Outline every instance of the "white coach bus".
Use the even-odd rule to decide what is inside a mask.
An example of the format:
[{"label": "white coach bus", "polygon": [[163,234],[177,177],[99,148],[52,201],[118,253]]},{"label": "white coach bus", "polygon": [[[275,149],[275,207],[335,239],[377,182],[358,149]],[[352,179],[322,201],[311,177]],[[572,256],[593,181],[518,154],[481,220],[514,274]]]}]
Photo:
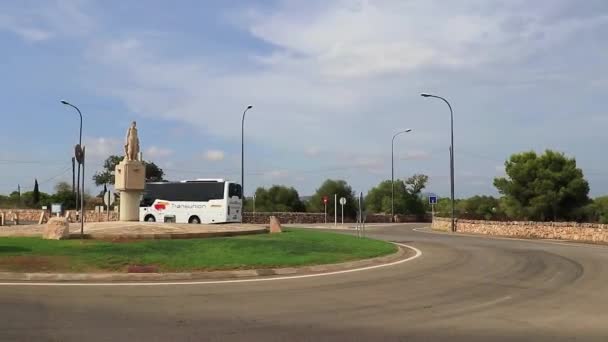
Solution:
[{"label": "white coach bus", "polygon": [[200,223],[211,223],[242,222],[242,188],[240,184],[222,179],[198,179],[176,182],[156,182],[146,183],[140,206],[139,220],[149,222]]}]

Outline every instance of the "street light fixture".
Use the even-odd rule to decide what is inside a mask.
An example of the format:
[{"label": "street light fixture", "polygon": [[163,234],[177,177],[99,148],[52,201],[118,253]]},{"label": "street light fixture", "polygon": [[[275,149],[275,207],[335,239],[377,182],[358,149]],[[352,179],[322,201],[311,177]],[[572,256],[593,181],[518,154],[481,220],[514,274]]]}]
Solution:
[{"label": "street light fixture", "polygon": [[453,116],[453,112],[452,108],[450,104],[445,98],[438,96],[426,93],[422,93],[421,96],[424,97],[430,97],[439,99],[445,102],[448,106],[450,111],[451,127],[451,134],[450,157],[450,169],[451,191],[451,209],[452,213],[451,217],[452,221],[451,227],[451,231],[454,232],[456,231],[455,219],[454,196],[454,131]]},{"label": "street light fixture", "polygon": [[244,123],[246,112],[252,108],[254,106],[250,105],[244,110],[242,117],[242,133],[241,164],[241,182],[242,192],[241,190],[242,195],[243,203],[245,199],[244,182]]},{"label": "street light fixture", "polygon": [[[77,192],[76,203],[77,210],[78,208],[78,199],[80,196],[80,210],[81,232],[81,237],[83,236],[84,216],[84,152],[82,155],[82,160],[78,164]],[[83,123],[82,114],[78,107],[72,104],[65,100],[59,100],[63,104],[69,106],[73,108],[78,112],[80,119],[79,140],[78,149],[82,152],[82,125]],[[80,167],[82,163],[82,184],[80,184]]]},{"label": "street light fixture", "polygon": [[406,130],[395,133],[392,138],[391,151],[391,222],[394,222],[394,141],[397,136],[404,133],[408,133],[412,131],[412,129],[406,129]]}]

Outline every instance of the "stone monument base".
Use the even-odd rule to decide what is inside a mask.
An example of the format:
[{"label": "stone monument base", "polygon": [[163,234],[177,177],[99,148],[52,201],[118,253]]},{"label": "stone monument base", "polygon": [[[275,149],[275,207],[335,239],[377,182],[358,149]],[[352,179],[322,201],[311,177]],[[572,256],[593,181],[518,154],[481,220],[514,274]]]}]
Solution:
[{"label": "stone monument base", "polygon": [[141,191],[121,191],[120,196],[120,208],[119,217],[120,221],[139,221],[139,208],[140,203]]},{"label": "stone monument base", "polygon": [[141,161],[133,160],[123,160],[116,166],[115,173],[115,189],[120,192],[120,210],[119,217],[120,221],[139,221],[139,212],[140,198],[145,186],[145,165]]}]

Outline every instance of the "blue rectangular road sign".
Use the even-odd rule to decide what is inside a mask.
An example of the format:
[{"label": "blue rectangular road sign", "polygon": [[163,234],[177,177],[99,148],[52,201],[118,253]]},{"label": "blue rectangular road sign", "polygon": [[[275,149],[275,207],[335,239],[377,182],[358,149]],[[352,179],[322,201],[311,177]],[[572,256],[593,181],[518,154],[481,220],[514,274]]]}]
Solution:
[{"label": "blue rectangular road sign", "polygon": [[437,196],[429,196],[429,204],[437,204]]}]

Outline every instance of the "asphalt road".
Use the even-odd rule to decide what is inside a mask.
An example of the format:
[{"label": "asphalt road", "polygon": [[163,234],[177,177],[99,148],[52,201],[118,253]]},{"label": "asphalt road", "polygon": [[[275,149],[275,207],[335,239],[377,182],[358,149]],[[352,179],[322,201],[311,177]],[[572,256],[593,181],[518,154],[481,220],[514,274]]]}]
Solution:
[{"label": "asphalt road", "polygon": [[312,278],[250,283],[140,287],[0,287],[0,341],[7,341],[253,341],[582,341],[608,341],[608,247],[442,235],[412,231],[417,225],[403,225],[398,227],[368,229],[372,237],[407,243],[423,251],[422,257],[399,265],[361,272]]}]

